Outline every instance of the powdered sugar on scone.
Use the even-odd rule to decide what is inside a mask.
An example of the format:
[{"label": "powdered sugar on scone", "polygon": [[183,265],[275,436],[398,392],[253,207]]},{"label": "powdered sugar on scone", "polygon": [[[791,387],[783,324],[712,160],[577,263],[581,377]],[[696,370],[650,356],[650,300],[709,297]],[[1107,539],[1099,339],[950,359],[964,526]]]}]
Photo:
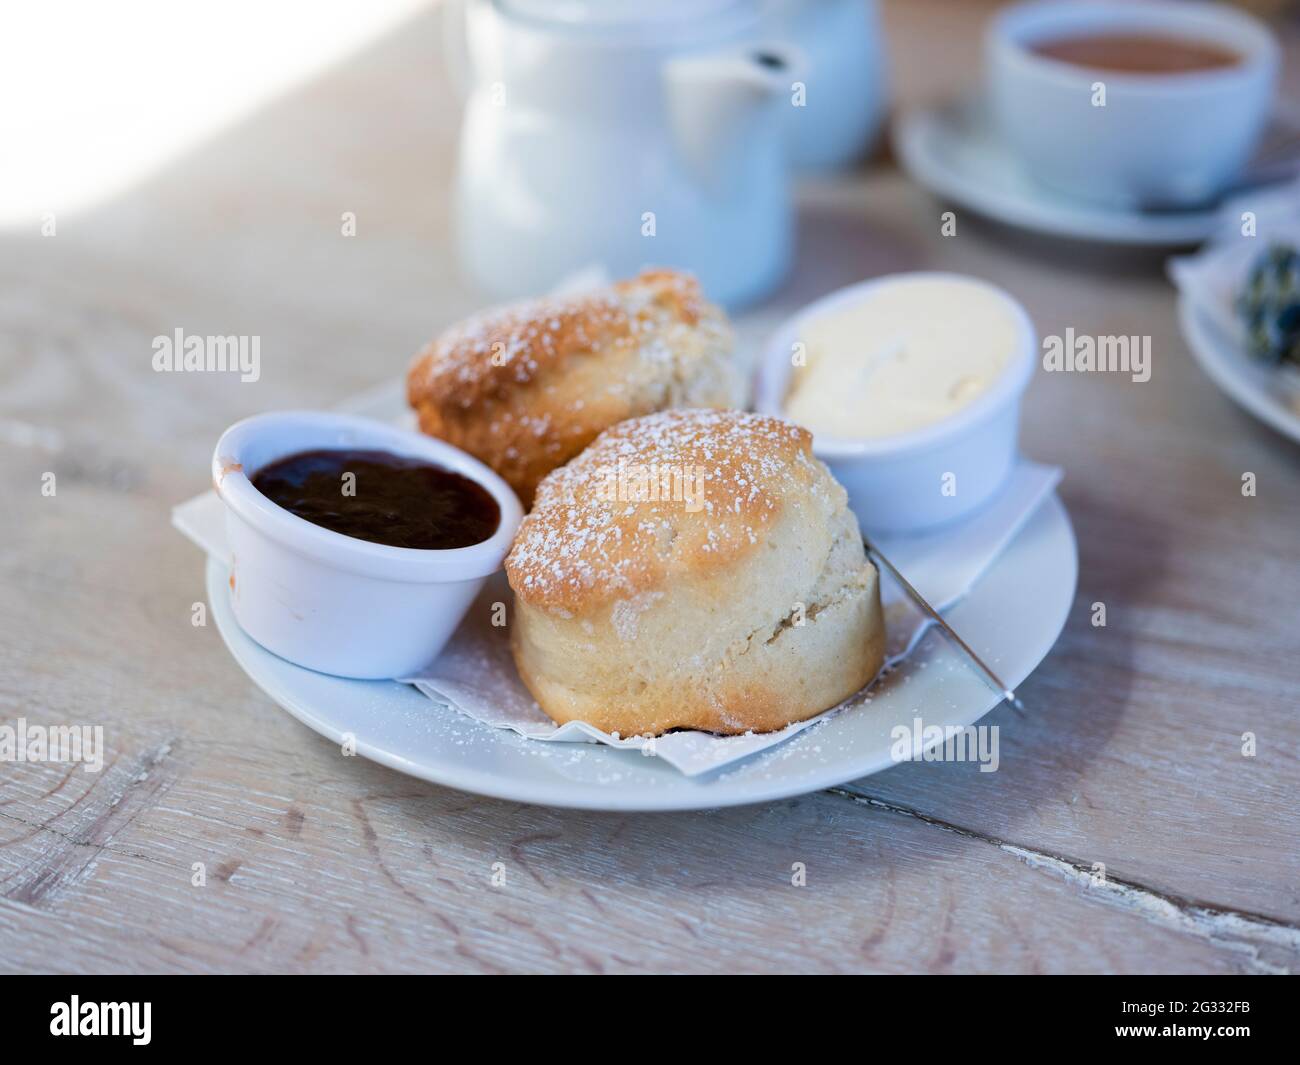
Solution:
[{"label": "powdered sugar on scone", "polygon": [[627,421],[606,431],[580,456],[545,479],[539,487],[534,510],[524,520],[506,565],[512,587],[528,602],[551,609],[595,609],[613,599],[645,593],[691,568],[720,565],[759,544],[763,529],[776,518],[792,488],[821,490],[825,480],[811,456],[811,435],[805,430],[774,417],[734,411],[672,410]]},{"label": "powdered sugar on scone", "polygon": [[577,453],[603,429],[619,421],[672,406],[734,406],[741,397],[731,361],[732,336],[724,314],[704,299],[694,278],[676,271],[654,270],[595,292],[566,297],[530,300],[481,313],[448,330],[415,358],[408,376],[408,399],[419,415],[421,430],[464,448],[500,472],[528,506],[539,479]]},{"label": "powdered sugar on scone", "polygon": [[877,573],[865,556],[863,542],[844,490],[811,452],[811,434],[780,419],[742,412],[687,409],[662,412],[624,422],[605,431],[582,454],[544,479],[505,565],[516,604],[510,625],[512,649],[521,678],[545,711],[558,722],[583,719],[608,732],[655,734],[681,727],[728,733],[775,730],[833,705],[869,681],[883,660],[884,634]]}]

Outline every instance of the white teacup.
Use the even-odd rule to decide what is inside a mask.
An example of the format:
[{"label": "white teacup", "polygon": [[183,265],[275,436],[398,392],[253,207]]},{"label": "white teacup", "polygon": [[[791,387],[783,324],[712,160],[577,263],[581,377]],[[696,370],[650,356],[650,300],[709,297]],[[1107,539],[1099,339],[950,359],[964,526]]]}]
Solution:
[{"label": "white teacup", "polygon": [[[1080,198],[1122,208],[1196,207],[1212,199],[1239,173],[1255,147],[1269,117],[1279,65],[1279,47],[1269,30],[1257,19],[1224,5],[1164,0],[1126,0],[1122,2],[1065,2],[1022,3],[995,16],[986,36],[986,63],[996,125],[1032,176],[1051,187]],[[1232,66],[1176,74],[1128,73],[1081,67],[1035,53],[1036,44],[1098,33],[1123,33],[1190,40],[1228,49],[1242,57]]]}]

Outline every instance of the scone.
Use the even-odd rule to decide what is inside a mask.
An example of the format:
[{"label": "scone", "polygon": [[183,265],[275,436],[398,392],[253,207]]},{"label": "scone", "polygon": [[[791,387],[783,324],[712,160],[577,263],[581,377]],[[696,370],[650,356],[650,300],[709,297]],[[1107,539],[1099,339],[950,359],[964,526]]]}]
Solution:
[{"label": "scone", "polygon": [[730,407],[741,402],[739,379],[731,363],[732,333],[723,311],[706,301],[693,277],[669,270],[654,270],[590,293],[572,297],[533,300],[490,311],[450,329],[417,356],[408,374],[408,397],[423,431],[469,451],[503,476],[528,508],[541,478],[576,455],[603,430],[627,418],[675,407]]},{"label": "scone", "polygon": [[623,422],[603,432],[582,454],[544,479],[505,563],[516,601],[510,632],[519,674],[545,712],[559,723],[579,719],[626,737],[689,728],[721,733],[775,730],[831,707],[872,681],[884,661],[884,629],[877,572],[868,559],[846,493],[812,452],[808,431],[772,417],[733,411],[685,410],[663,412]]}]

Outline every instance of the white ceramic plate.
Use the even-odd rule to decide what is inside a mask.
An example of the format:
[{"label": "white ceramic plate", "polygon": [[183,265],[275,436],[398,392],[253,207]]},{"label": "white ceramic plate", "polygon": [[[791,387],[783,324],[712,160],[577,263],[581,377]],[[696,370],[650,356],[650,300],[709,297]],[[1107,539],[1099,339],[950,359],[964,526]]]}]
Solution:
[{"label": "white ceramic plate", "polygon": [[1227,336],[1205,309],[1199,309],[1188,295],[1182,294],[1179,300],[1179,318],[1182,332],[1199,364],[1217,386],[1246,410],[1279,432],[1300,443],[1300,389],[1295,379],[1252,361],[1235,340]]},{"label": "white ceramic plate", "polygon": [[1215,231],[1218,210],[1146,212],[1108,208],[1071,199],[1040,185],[1027,176],[993,128],[981,100],[915,110],[901,117],[893,127],[894,151],[908,175],[935,195],[1000,222],[1056,236],[1129,245],[1176,246],[1202,242]]},{"label": "white ceramic plate", "polygon": [[[260,688],[305,725],[338,743],[352,733],[358,754],[407,774],[468,792],[545,805],[620,811],[697,809],[758,802],[800,794],[856,779],[892,765],[890,730],[897,722],[909,725],[918,714],[926,725],[963,725],[975,722],[1000,702],[981,678],[936,630],[931,632],[912,656],[879,683],[870,704],[843,712],[752,759],[693,779],[640,753],[592,744],[546,744],[482,725],[396,682],[343,680],[295,666],[266,651],[243,633],[231,613],[227,573],[220,563],[208,561],[207,593],[217,625],[233,656]],[[947,612],[948,620],[1013,688],[1037,666],[1056,641],[1075,595],[1078,551],[1068,515],[1057,497],[1050,497],[964,601]]]}]

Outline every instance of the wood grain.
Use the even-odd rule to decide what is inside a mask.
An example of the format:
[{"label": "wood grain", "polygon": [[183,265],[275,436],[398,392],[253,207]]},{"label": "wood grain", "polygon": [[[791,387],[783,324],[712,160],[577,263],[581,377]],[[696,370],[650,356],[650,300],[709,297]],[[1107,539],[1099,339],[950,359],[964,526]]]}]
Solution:
[{"label": "wood grain", "polygon": [[[1062,494],[1077,527],[1081,558],[1079,597],[1060,644],[1022,689],[1027,718],[1000,711],[1002,769],[987,775],[962,765],[908,764],[841,789],[756,807],[682,815],[618,816],[525,807],[447,791],[348,757],[276,709],[229,659],[213,626],[191,625],[191,605],[203,598],[201,558],[167,526],[170,505],[202,488],[211,441],[235,417],[280,406],[326,406],[397,374],[429,334],[483,302],[458,280],[447,233],[456,111],[430,75],[438,24],[432,11],[103,206],[60,220],[57,238],[6,231],[0,255],[0,721],[102,723],[109,754],[102,774],[64,766],[0,764],[0,969],[8,971],[1116,971],[1271,972],[1300,968],[1300,857],[1296,845],[1300,589],[1300,449],[1241,414],[1199,371],[1181,340],[1159,258],[1030,239],[959,213],[957,237],[939,235],[939,205],[886,164],[801,186],[798,267],[780,296],[739,323],[749,355],[772,322],[811,297],[874,273],[925,266],[978,273],[1023,299],[1041,330],[1151,335],[1155,369],[1145,385],[1112,375],[1040,374],[1026,402],[1025,451],[1066,468]],[[974,78],[985,5],[910,0],[886,5],[897,97],[905,104],[946,95]],[[188,332],[261,335],[264,373],[256,384],[150,371],[151,338],[180,326]],[[1300,36],[1288,29],[1288,77],[1295,88]],[[357,213],[357,237],[340,236],[341,212]],[[1256,757],[1241,756],[1242,733],[1257,735]],[[1240,494],[1244,471],[1257,476],[1258,496]],[[41,496],[43,473],[57,473],[57,495]],[[1105,628],[1090,624],[1095,602],[1108,608]]]}]

